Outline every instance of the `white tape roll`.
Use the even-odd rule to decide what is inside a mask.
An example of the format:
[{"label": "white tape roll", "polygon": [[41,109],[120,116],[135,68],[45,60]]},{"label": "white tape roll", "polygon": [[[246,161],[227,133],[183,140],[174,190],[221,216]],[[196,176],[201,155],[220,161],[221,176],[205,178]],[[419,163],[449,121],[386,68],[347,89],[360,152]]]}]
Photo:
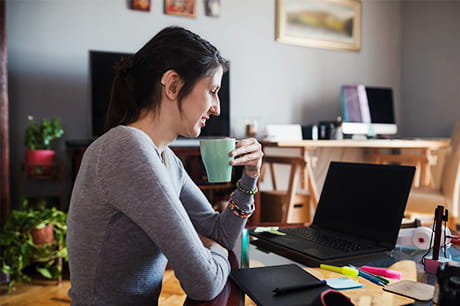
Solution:
[{"label": "white tape roll", "polygon": [[411,240],[411,244],[417,248],[419,249],[426,250],[430,248],[430,242],[432,231],[429,229],[425,227],[421,227],[415,229],[412,234]]},{"label": "white tape roll", "polygon": [[[397,244],[402,245],[406,245],[413,246],[419,249],[426,250],[430,249],[430,240],[433,233],[433,238],[432,245],[434,242],[434,235],[431,228],[423,227],[419,227],[415,228],[402,229],[400,230],[398,239]],[[443,246],[444,240],[444,225],[442,228],[441,242],[441,246]],[[451,233],[450,230],[446,227],[446,235],[450,237]],[[446,241],[448,247],[450,243],[450,238],[447,238]]]}]

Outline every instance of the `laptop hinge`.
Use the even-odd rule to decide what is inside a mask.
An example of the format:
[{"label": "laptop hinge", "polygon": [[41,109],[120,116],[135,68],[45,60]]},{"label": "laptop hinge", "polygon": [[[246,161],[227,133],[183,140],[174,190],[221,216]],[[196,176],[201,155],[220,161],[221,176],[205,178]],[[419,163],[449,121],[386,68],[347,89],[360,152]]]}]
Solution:
[{"label": "laptop hinge", "polygon": [[390,250],[394,249],[395,245],[393,244],[383,243],[379,243],[379,247],[380,246],[388,250]]}]

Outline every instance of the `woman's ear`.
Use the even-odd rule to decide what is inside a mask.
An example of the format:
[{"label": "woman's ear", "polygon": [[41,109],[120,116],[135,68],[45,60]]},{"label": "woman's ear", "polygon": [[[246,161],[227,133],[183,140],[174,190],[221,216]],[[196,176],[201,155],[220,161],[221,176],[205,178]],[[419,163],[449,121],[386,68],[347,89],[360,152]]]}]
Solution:
[{"label": "woman's ear", "polygon": [[181,87],[182,87],[182,81],[178,73],[173,70],[167,70],[163,75],[161,79],[161,83],[163,87],[163,91],[166,97],[170,100],[176,100]]}]

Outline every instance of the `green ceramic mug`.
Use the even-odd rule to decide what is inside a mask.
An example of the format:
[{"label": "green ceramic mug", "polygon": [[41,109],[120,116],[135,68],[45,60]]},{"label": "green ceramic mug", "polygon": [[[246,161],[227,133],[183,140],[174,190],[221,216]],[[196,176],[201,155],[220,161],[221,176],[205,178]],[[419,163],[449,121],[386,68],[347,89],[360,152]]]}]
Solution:
[{"label": "green ceramic mug", "polygon": [[209,183],[216,183],[231,182],[232,168],[230,162],[233,158],[229,153],[235,149],[235,138],[220,138],[216,139],[204,139],[200,140],[200,151],[202,160],[205,167]]}]

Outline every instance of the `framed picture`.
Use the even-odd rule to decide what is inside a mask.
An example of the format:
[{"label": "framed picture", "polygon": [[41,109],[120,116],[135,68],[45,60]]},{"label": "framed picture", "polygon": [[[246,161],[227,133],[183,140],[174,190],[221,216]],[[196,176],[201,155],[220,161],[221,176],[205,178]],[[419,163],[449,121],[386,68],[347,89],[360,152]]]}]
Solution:
[{"label": "framed picture", "polygon": [[361,46],[361,4],[360,0],[277,0],[276,5],[276,40],[283,43],[320,48],[346,50],[359,51]]},{"label": "framed picture", "polygon": [[165,10],[165,14],[171,15],[175,15],[189,17],[196,17],[196,0],[165,0],[164,5]]},{"label": "framed picture", "polygon": [[211,17],[219,17],[220,13],[220,0],[204,0],[205,8],[205,15]]},{"label": "framed picture", "polygon": [[151,0],[131,0],[131,9],[135,10],[150,11],[151,4]]}]

